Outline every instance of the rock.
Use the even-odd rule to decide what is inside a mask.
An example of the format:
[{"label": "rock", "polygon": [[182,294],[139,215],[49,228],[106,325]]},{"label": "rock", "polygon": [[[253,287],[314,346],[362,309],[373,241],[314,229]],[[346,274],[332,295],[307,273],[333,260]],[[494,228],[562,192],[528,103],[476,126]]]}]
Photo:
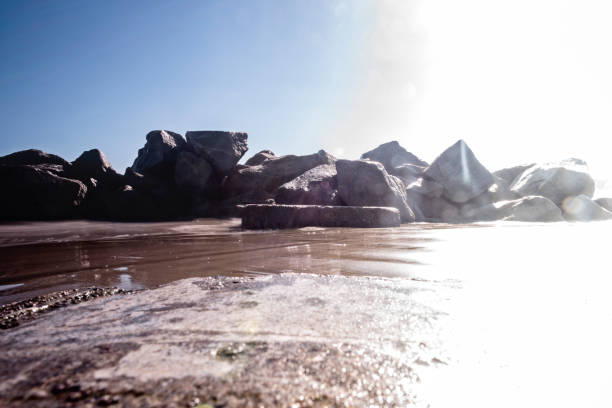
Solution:
[{"label": "rock", "polygon": [[250,158],[245,162],[245,165],[250,166],[255,166],[261,164],[266,161],[277,158],[277,157],[272,151],[268,150],[262,150]]},{"label": "rock", "polygon": [[7,220],[30,220],[61,219],[74,218],[80,215],[79,207],[85,198],[88,189],[82,182],[62,177],[47,169],[45,165],[24,165],[18,166],[0,165],[0,184],[2,188],[2,200],[0,200],[0,218]]},{"label": "rock", "polygon": [[608,220],[612,219],[612,213],[595,202],[585,195],[581,195],[574,197],[566,197],[561,207],[562,208],[565,219],[569,221],[595,221]]},{"label": "rock", "polygon": [[203,192],[207,185],[213,171],[212,167],[204,158],[200,157],[195,154],[188,151],[184,151],[179,153],[174,173],[175,181],[176,186],[181,190],[194,193],[199,193]]},{"label": "rock", "polygon": [[510,191],[508,183],[504,179],[494,176],[495,182],[489,189],[479,196],[473,198],[467,202],[460,205],[460,213],[464,216],[472,210],[491,204],[502,201],[514,200],[521,197]]},{"label": "rock", "polygon": [[135,172],[165,177],[173,177],[167,174],[172,172],[179,152],[186,148],[186,142],[180,134],[165,130],[155,130],[148,133],[146,137],[147,142],[143,148],[138,151],[138,156],[133,163],[132,168]]},{"label": "rock", "polygon": [[612,212],[612,198],[599,198],[595,200],[594,200],[596,204],[607,210]]},{"label": "rock", "polygon": [[575,159],[570,159],[557,163],[539,164],[532,166],[523,172],[513,183],[510,188],[515,193],[521,196],[537,195],[548,198],[558,206],[561,206],[566,198],[575,196],[584,195],[590,198],[593,196],[595,185],[594,181],[588,173],[588,169],[583,161]]},{"label": "rock", "polygon": [[392,141],[387,143],[383,144],[372,150],[362,154],[361,159],[368,159],[382,163],[386,170],[391,174],[393,169],[402,165],[408,164],[423,168],[427,167],[427,163],[423,161],[413,154],[407,151],[396,141]]},{"label": "rock", "polygon": [[433,180],[443,186],[443,195],[451,201],[458,203],[464,203],[488,190],[495,181],[492,174],[479,162],[471,150],[463,140],[460,140],[442,153],[423,173],[423,177],[429,180]]},{"label": "rock", "polygon": [[405,164],[392,168],[391,170],[387,170],[390,174],[394,175],[399,178],[407,185],[408,185],[420,179],[425,168],[418,166],[410,164]]},{"label": "rock", "polygon": [[267,199],[274,197],[278,188],[282,185],[294,179],[309,170],[320,165],[335,163],[334,157],[322,150],[315,154],[303,156],[288,155],[270,159],[257,166],[238,166],[228,176],[223,185],[224,195],[236,204],[243,203],[260,203]]},{"label": "rock", "polygon": [[122,177],[114,170],[104,154],[98,148],[83,152],[73,163],[71,167],[66,172],[66,177],[77,179],[85,183],[92,178],[98,181],[99,187],[110,189],[117,189],[122,183]]},{"label": "rock", "polygon": [[494,176],[504,180],[504,181],[510,185],[527,169],[534,165],[534,163],[530,164],[522,165],[506,168],[499,170],[493,173]]},{"label": "rock", "polygon": [[248,149],[247,140],[248,136],[247,133],[218,131],[190,131],[186,133],[187,143],[192,151],[206,159],[219,174],[226,174],[232,170],[244,154]]},{"label": "rock", "polygon": [[106,207],[110,218],[114,220],[129,221],[144,221],[167,218],[154,203],[150,196],[145,193],[139,191],[129,185],[126,185],[106,197]]},{"label": "rock", "polygon": [[367,160],[358,160],[354,161],[344,160],[337,160],[336,165],[338,176],[338,193],[342,201],[348,206],[369,206],[394,207],[399,210],[402,222],[415,222],[415,215],[407,203],[406,189],[402,181],[398,178],[388,174],[381,163]]},{"label": "rock", "polygon": [[502,201],[484,206],[479,208],[475,208],[463,214],[464,219],[469,222],[482,221],[495,221],[499,220],[514,221],[537,222],[552,222],[563,221],[563,217],[559,208],[550,200],[544,197],[538,196],[529,196],[514,200]]},{"label": "rock", "polygon": [[56,155],[47,153],[36,149],[30,149],[17,152],[4,156],[0,157],[0,165],[28,165],[51,164],[69,167],[70,163],[64,159]]},{"label": "rock", "polygon": [[280,205],[252,204],[245,206],[242,212],[242,227],[249,229],[256,229],[299,228],[309,226],[334,227],[353,227],[362,228],[385,227],[395,227],[400,225],[400,215],[398,209],[387,207],[355,207],[304,205]]},{"label": "rock", "polygon": [[[463,222],[463,220],[459,206],[442,196],[438,197],[426,196],[421,196],[420,199],[415,200],[415,205],[421,215],[422,215],[423,219],[417,218],[418,221],[436,222],[457,223]],[[418,211],[414,210],[416,215]]]},{"label": "rock", "polygon": [[291,181],[280,186],[275,198],[275,202],[281,204],[312,204],[334,206],[341,205],[337,190],[337,173],[335,165],[321,165],[309,170]]}]

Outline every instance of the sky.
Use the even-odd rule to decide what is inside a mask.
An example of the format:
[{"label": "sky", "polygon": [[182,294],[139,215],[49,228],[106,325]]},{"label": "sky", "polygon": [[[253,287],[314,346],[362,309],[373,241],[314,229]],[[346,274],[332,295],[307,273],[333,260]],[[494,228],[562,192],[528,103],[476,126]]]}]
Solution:
[{"label": "sky", "polygon": [[66,0],[0,2],[0,113],[4,131],[0,143],[0,155],[28,148],[38,148],[73,160],[84,150],[99,147],[120,172],[131,164],[150,129],[169,129],[183,134],[188,130],[229,130],[249,132],[249,156],[265,148],[280,154],[310,154],[322,148],[339,157],[354,158],[384,142],[395,140],[427,162],[462,137],[491,171],[515,164],[577,157],[586,160],[597,179],[612,178],[612,46],[612,3],[602,0],[460,0],[312,0],[258,1],[219,0],[117,1],[91,2]]}]

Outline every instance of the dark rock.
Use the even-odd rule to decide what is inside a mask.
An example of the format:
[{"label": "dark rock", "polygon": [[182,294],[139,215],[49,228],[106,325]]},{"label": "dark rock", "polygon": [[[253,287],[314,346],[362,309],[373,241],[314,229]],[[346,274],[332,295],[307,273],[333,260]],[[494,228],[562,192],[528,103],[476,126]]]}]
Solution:
[{"label": "dark rock", "polygon": [[269,160],[277,158],[277,157],[272,151],[268,150],[262,150],[250,158],[245,162],[245,165],[250,166],[255,166],[261,164],[266,161]]},{"label": "dark rock", "polygon": [[146,137],[147,142],[143,148],[138,151],[138,156],[131,167],[136,172],[144,174],[152,174],[160,177],[173,178],[172,174],[177,157],[179,152],[185,149],[186,143],[181,134],[165,130],[155,130],[148,133]]},{"label": "dark rock", "polygon": [[544,197],[538,196],[529,196],[518,199],[499,202],[472,209],[463,215],[465,222],[502,220],[509,221],[542,222],[552,222],[563,221],[561,210],[550,200]]},{"label": "dark rock", "polygon": [[387,143],[383,144],[372,150],[362,154],[361,159],[368,159],[382,163],[386,170],[391,174],[393,169],[402,165],[408,164],[423,168],[427,167],[427,163],[423,161],[413,154],[407,151],[396,141],[392,141]]},{"label": "dark rock", "polygon": [[585,195],[581,195],[574,197],[567,197],[563,202],[561,209],[566,220],[571,221],[595,221],[608,220],[612,219],[612,213],[595,202]]},{"label": "dark rock", "polygon": [[98,148],[83,152],[73,163],[71,167],[66,172],[66,177],[77,179],[85,183],[92,178],[98,181],[98,186],[107,189],[117,189],[122,183],[122,176],[114,170],[104,154]]},{"label": "dark rock", "polygon": [[257,166],[237,166],[224,182],[223,189],[225,196],[231,199],[234,204],[247,203],[260,203],[275,196],[277,190],[281,185],[294,179],[309,170],[320,165],[334,163],[335,158],[322,150],[315,154],[303,156],[288,155],[268,160]]},{"label": "dark rock", "polygon": [[213,171],[212,167],[204,158],[200,157],[195,154],[188,151],[184,151],[179,153],[174,173],[175,181],[176,186],[181,190],[196,194],[204,191],[208,183]]},{"label": "dark rock", "polygon": [[558,206],[562,205],[564,200],[568,197],[572,197],[583,195],[589,198],[593,196],[595,185],[594,181],[588,173],[588,169],[583,161],[576,159],[570,159],[557,163],[539,164],[532,166],[526,170],[515,180],[511,186],[511,191],[521,196],[537,195],[548,198]]},{"label": "dark rock", "polygon": [[595,200],[594,200],[596,204],[607,210],[612,212],[612,198],[599,198]]},{"label": "dark rock", "polygon": [[534,165],[534,163],[530,164],[522,165],[506,168],[499,170],[493,173],[494,176],[504,180],[510,185],[527,169]]},{"label": "dark rock", "polygon": [[342,201],[348,206],[367,206],[396,207],[399,211],[403,222],[413,222],[415,217],[413,212],[407,203],[406,188],[400,179],[388,174],[381,163],[367,160],[358,160],[354,161],[344,160],[337,160],[336,165],[338,176],[338,193]]},{"label": "dark rock", "polygon": [[56,155],[47,153],[40,150],[32,149],[17,152],[4,156],[0,157],[0,165],[30,165],[49,164],[53,164],[68,167],[71,163]]},{"label": "dark rock", "polygon": [[0,218],[7,220],[32,219],[58,219],[73,218],[79,216],[79,207],[87,194],[87,188],[82,182],[61,177],[46,168],[46,165],[24,165],[20,166],[0,165],[0,184],[2,188],[2,200],[0,200]]},{"label": "dark rock", "polygon": [[106,207],[110,218],[114,220],[129,221],[144,221],[168,218],[152,200],[150,196],[145,193],[139,191],[128,184],[118,190],[110,194],[106,198]]},{"label": "dark rock", "polygon": [[206,159],[219,174],[226,174],[234,168],[240,159],[248,149],[247,141],[248,137],[247,133],[218,131],[190,131],[186,133],[187,143],[192,151]]},{"label": "dark rock", "polygon": [[245,206],[242,213],[242,228],[255,229],[298,228],[309,226],[370,228],[375,227],[395,227],[400,225],[400,215],[397,209],[388,207],[353,207],[331,206],[301,205],[276,205],[254,204]]},{"label": "dark rock", "polygon": [[480,195],[489,189],[495,181],[492,175],[477,159],[471,150],[463,140],[460,140],[442,153],[423,173],[424,178],[435,181],[443,186],[443,195],[451,201],[458,203],[464,203]]},{"label": "dark rock", "polygon": [[341,205],[341,201],[338,196],[337,189],[337,173],[335,165],[320,165],[304,173],[293,180],[280,186],[275,198],[275,202],[281,204],[311,204],[333,206]]}]

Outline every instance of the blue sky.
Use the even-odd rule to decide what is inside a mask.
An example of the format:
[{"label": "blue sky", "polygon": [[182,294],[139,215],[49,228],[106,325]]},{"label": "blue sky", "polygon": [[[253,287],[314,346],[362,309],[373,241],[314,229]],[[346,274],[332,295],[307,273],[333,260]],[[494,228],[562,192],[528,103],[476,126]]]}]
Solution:
[{"label": "blue sky", "polygon": [[97,147],[104,151],[119,172],[131,164],[148,130],[163,128],[183,133],[188,130],[232,130],[249,132],[249,156],[266,147],[279,154],[308,154],[323,148],[339,157],[354,158],[380,144],[394,139],[428,162],[458,139],[465,139],[482,163],[492,170],[516,164],[578,157],[588,162],[596,179],[612,179],[612,47],[612,4],[607,0],[516,0],[508,3],[483,0],[252,0],[85,1],[63,0],[59,1],[0,1],[0,113],[4,132],[0,142],[0,155],[27,148],[39,148],[73,160],[84,150]]},{"label": "blue sky", "polygon": [[0,109],[5,136],[0,140],[0,154],[28,148],[39,148],[73,160],[84,150],[96,147],[102,149],[119,171],[130,165],[148,130],[162,128],[181,132],[202,129],[236,130],[249,132],[250,155],[267,147],[280,154],[313,152],[319,148],[319,136],[345,98],[350,98],[351,84],[358,80],[361,62],[359,48],[371,19],[367,5],[356,2],[346,13],[332,1],[62,1],[2,2],[0,18],[0,49],[4,60],[0,70]]}]

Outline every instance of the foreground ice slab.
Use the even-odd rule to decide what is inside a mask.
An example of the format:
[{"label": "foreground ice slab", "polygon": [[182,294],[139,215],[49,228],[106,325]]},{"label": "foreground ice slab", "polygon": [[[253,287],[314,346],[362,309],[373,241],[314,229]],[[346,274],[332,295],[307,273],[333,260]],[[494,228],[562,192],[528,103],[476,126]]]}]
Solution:
[{"label": "foreground ice slab", "polygon": [[437,342],[436,321],[444,315],[435,308],[441,306],[444,290],[433,291],[430,284],[418,281],[286,274],[255,278],[198,278],[182,280],[154,290],[99,300],[69,308],[3,334],[0,340],[0,405],[51,406],[58,401],[103,404],[115,401],[125,406],[193,406],[203,403],[227,407],[263,406],[404,406],[419,399],[414,389],[421,371],[447,363]]}]

